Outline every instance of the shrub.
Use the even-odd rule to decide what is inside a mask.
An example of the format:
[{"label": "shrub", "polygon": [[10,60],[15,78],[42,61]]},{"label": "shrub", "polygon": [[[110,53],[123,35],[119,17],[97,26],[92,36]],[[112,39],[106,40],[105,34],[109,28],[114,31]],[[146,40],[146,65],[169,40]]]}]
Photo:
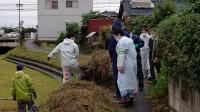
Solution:
[{"label": "shrub", "polygon": [[102,28],[99,33],[99,41],[98,39],[100,47],[103,47],[104,45],[106,40],[110,38],[111,31],[111,27],[107,26],[106,26]]},{"label": "shrub", "polygon": [[162,67],[161,70],[161,72],[158,77],[155,84],[150,88],[149,92],[149,96],[152,98],[161,98],[167,96],[168,92],[168,77],[169,73],[167,68],[166,67]]},{"label": "shrub", "polygon": [[156,83],[153,84],[150,88],[148,92],[148,98],[150,102],[150,112],[169,112],[170,110],[168,103],[168,74],[169,76],[168,68],[164,66],[161,68],[161,72],[157,78]]},{"label": "shrub", "polygon": [[160,44],[162,44],[163,48],[160,52],[165,63],[170,69],[170,70],[173,74],[174,75],[180,77],[188,82],[189,83],[191,87],[195,88],[200,89],[200,83],[199,85],[200,77],[200,68],[199,70],[200,62],[200,44],[199,46],[200,40],[199,36],[200,34],[200,14],[187,14],[185,15],[180,15],[177,17],[171,17],[171,18],[164,21],[159,24],[157,30],[158,35],[160,38]]},{"label": "shrub", "polygon": [[82,24],[82,25],[86,25],[88,23],[89,19],[94,19],[99,18],[98,13],[100,12],[96,11],[91,11],[87,13],[83,13],[82,18],[82,22],[81,20]]},{"label": "shrub", "polygon": [[81,32],[79,24],[76,22],[71,22],[73,23],[66,24],[66,27],[67,33],[75,33],[76,41],[78,43],[80,39],[80,30]]},{"label": "shrub", "polygon": [[129,31],[133,32],[133,34],[139,35],[141,32],[141,28],[144,27],[151,28],[155,25],[153,25],[153,20],[152,16],[139,16],[137,17],[131,18],[131,19],[125,22],[125,26]]},{"label": "shrub", "polygon": [[76,33],[75,34],[77,44],[78,43],[80,39],[80,27],[78,23],[77,22],[73,22],[71,23],[66,23],[66,31],[67,33],[61,32],[61,33],[56,43],[58,44],[62,42],[65,38],[68,33]]},{"label": "shrub", "polygon": [[56,45],[57,45],[63,41],[66,37],[66,33],[62,32],[61,32],[59,37],[57,41],[56,40]]},{"label": "shrub", "polygon": [[176,13],[176,3],[172,0],[160,0],[156,5],[153,11],[153,14],[154,24],[159,24],[159,22],[160,22],[173,14]]}]

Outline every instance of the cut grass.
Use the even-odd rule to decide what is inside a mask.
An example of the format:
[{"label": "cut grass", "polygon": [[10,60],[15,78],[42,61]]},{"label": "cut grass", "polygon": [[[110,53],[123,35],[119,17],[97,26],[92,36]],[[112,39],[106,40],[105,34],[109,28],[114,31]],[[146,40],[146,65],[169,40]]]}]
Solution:
[{"label": "cut grass", "polygon": [[[29,75],[32,79],[34,84],[34,86],[37,92],[38,97],[36,101],[35,100],[36,105],[40,105],[43,103],[45,103],[48,98],[49,94],[55,90],[59,87],[59,81],[56,80],[51,77],[48,76],[40,72],[32,70],[28,68],[25,68],[24,72]],[[15,71],[16,65],[12,63],[5,61],[1,56],[0,59],[0,94],[0,98],[12,98],[10,91],[12,79],[16,71],[16,69]],[[16,102],[14,101],[0,101],[0,111],[16,111],[17,107],[16,106]]]}]

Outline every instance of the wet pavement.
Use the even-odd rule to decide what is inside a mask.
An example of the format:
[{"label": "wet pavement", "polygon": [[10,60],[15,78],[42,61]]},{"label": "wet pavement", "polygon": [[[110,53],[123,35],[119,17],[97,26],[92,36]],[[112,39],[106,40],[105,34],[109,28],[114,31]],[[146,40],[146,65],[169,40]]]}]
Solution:
[{"label": "wet pavement", "polygon": [[132,107],[126,107],[128,110],[128,112],[149,112],[150,108],[149,103],[146,98],[148,90],[150,86],[151,85],[145,85],[145,90],[141,92],[138,92],[138,93],[135,100],[134,99],[134,103]]}]

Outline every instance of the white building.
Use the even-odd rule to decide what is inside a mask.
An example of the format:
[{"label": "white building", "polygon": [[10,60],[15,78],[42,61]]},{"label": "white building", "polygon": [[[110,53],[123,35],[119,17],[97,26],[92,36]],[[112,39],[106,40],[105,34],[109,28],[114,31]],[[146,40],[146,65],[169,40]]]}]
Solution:
[{"label": "white building", "polygon": [[79,22],[80,24],[82,14],[85,13],[90,12],[88,11],[93,10],[93,0],[38,0],[38,34],[39,40],[56,40],[61,32],[65,31],[66,26],[65,25],[66,21],[71,22]]}]

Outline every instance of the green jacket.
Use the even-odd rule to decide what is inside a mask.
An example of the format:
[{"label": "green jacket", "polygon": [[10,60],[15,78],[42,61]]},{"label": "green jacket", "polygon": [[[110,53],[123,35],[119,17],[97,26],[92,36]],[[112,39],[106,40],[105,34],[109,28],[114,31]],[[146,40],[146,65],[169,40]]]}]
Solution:
[{"label": "green jacket", "polygon": [[35,89],[33,88],[33,84],[31,78],[22,71],[18,71],[15,74],[14,78],[13,76],[12,86],[12,90],[11,88],[12,95],[14,98],[15,99],[18,101],[26,101],[31,100],[33,95],[36,95]]}]

